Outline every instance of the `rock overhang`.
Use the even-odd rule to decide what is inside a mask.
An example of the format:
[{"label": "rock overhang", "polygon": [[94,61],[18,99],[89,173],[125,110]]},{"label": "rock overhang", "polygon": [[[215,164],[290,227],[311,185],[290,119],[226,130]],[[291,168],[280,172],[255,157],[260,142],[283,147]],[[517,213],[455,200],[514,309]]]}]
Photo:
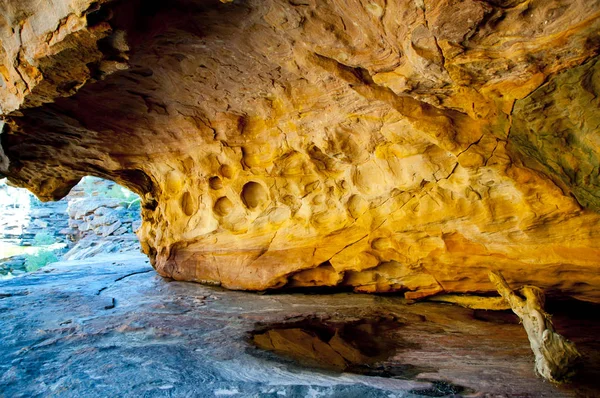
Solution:
[{"label": "rock overhang", "polygon": [[600,1],[442,2],[236,1],[222,5],[218,0],[161,2],[79,0],[45,10],[29,2],[5,3],[1,60],[4,81],[0,101],[6,124],[0,137],[0,173],[44,199],[60,199],[85,174],[116,180],[142,196],[144,222],[138,235],[157,272],[171,278],[217,284],[234,289],[262,290],[287,286],[346,286],[362,292],[404,292],[411,299],[443,292],[486,292],[494,289],[486,277],[490,269],[500,270],[510,282],[535,284],[551,292],[599,302],[598,127]]}]

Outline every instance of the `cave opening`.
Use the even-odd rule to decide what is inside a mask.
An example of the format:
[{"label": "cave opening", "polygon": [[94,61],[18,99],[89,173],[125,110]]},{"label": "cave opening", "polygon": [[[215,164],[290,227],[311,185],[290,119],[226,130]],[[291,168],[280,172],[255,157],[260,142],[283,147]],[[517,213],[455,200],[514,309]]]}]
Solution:
[{"label": "cave opening", "polygon": [[55,202],[42,202],[25,189],[10,186],[5,179],[0,180],[0,210],[2,217],[0,224],[0,278],[7,279],[40,269],[49,264],[60,261],[81,260],[105,254],[140,251],[139,243],[134,231],[140,226],[140,196],[112,181],[96,177],[86,176],[62,199]]}]

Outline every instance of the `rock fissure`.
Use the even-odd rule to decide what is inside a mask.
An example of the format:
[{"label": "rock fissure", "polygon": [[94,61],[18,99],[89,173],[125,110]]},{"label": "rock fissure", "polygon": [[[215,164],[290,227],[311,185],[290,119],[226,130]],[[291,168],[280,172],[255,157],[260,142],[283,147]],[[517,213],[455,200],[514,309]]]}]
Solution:
[{"label": "rock fissure", "polygon": [[151,270],[143,270],[145,271],[140,271],[132,273],[127,274],[118,278],[114,281],[115,283],[120,281],[124,279],[135,275],[144,273],[151,272]]}]

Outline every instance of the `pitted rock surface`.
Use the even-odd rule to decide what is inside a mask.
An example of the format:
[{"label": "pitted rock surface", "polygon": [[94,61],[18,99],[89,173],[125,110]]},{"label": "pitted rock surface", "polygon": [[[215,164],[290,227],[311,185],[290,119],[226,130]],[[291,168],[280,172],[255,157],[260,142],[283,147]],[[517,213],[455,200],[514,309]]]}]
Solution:
[{"label": "pitted rock surface", "polygon": [[512,285],[535,284],[549,293],[600,302],[599,109],[600,2],[596,0],[460,1],[389,1],[179,0],[174,2],[59,0],[52,7],[28,1],[8,1],[1,4],[0,105],[5,123],[0,139],[0,173],[46,200],[60,199],[86,174],[112,179],[142,196],[143,222],[137,236],[158,273],[175,279],[217,284],[232,289],[264,290],[284,287],[321,286],[349,287],[361,292],[404,292],[411,300],[443,292],[492,292],[487,273],[498,269]]}]

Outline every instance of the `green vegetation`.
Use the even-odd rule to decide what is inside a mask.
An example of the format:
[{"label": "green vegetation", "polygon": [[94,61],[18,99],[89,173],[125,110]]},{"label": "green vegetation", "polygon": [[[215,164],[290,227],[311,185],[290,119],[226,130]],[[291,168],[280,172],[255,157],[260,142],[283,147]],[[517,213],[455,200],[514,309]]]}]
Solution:
[{"label": "green vegetation", "polygon": [[25,270],[29,272],[33,272],[50,263],[58,261],[59,259],[56,254],[56,251],[64,247],[65,243],[57,243],[52,235],[46,232],[40,232],[35,235],[32,246],[20,246],[5,242],[0,241],[0,258],[8,258],[13,256],[22,255],[25,257]]},{"label": "green vegetation", "polygon": [[131,210],[135,210],[139,212],[141,209],[141,198],[137,197],[130,202],[128,203],[127,208]]},{"label": "green vegetation", "polygon": [[84,191],[87,196],[97,196],[118,199],[121,203],[121,204],[129,209],[138,210],[140,209],[140,197],[133,192],[117,184],[116,183],[109,188],[106,187],[106,184],[97,184],[101,179],[95,177],[91,177],[84,177],[80,183]]},{"label": "green vegetation", "polygon": [[38,249],[33,253],[29,253],[25,255],[25,267],[28,272],[33,272],[50,263],[58,261],[58,258],[54,252],[56,241],[53,235],[46,232],[38,232],[34,238],[34,246]]},{"label": "green vegetation", "polygon": [[25,262],[26,270],[29,272],[33,272],[50,263],[58,261],[58,258],[52,250],[43,249],[34,254],[27,254]]},{"label": "green vegetation", "polygon": [[127,189],[116,184],[111,187],[111,188],[107,190],[106,195],[108,197],[118,199],[127,202],[133,200],[136,195],[131,191]]},{"label": "green vegetation", "polygon": [[54,244],[56,241],[54,237],[50,234],[46,232],[40,232],[35,235],[34,240],[34,245],[37,246],[46,246]]}]

